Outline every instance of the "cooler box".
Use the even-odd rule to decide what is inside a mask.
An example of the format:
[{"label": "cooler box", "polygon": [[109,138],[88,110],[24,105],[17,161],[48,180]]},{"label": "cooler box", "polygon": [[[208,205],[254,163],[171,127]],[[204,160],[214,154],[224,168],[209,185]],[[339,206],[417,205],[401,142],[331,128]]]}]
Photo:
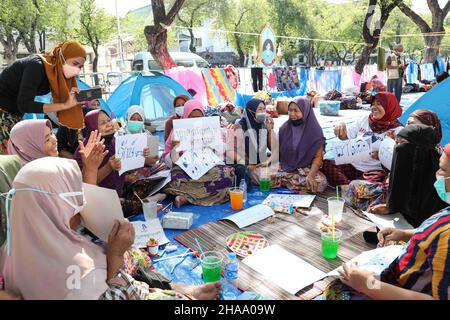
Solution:
[{"label": "cooler box", "polygon": [[328,101],[324,100],[319,102],[319,107],[320,113],[321,115],[330,116],[338,116],[339,114],[340,106],[341,102],[339,101]]}]

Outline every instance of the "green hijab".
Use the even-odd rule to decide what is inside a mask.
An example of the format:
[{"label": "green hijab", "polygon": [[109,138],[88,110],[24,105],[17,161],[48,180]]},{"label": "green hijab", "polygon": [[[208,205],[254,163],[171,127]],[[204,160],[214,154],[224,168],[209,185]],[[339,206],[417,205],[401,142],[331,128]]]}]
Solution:
[{"label": "green hijab", "polygon": [[[12,188],[12,184],[14,179],[21,167],[21,161],[19,157],[15,155],[0,155],[0,193],[7,193]],[[6,236],[6,221],[5,198],[0,196],[0,247],[4,243]]]}]

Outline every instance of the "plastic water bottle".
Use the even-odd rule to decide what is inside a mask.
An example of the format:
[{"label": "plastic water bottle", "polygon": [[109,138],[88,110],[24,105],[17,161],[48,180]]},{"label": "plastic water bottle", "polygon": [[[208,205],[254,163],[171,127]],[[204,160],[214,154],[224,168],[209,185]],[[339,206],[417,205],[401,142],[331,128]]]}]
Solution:
[{"label": "plastic water bottle", "polygon": [[239,261],[234,252],[229,253],[227,262],[225,266],[224,271],[225,280],[222,286],[222,294],[223,300],[235,300],[239,294],[239,290],[237,289],[238,281]]},{"label": "plastic water bottle", "polygon": [[243,202],[245,203],[247,200],[247,185],[245,179],[241,179],[239,187],[244,192],[243,197]]}]

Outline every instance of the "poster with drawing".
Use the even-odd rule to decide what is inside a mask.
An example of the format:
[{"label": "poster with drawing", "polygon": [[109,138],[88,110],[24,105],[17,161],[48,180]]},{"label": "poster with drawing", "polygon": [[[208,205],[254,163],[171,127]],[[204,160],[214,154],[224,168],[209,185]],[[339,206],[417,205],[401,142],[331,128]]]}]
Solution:
[{"label": "poster with drawing", "polygon": [[202,150],[192,150],[184,152],[182,156],[177,160],[176,164],[186,172],[193,180],[197,180],[200,178],[216,165],[223,165],[224,163],[211,149],[207,148]]},{"label": "poster with drawing", "polygon": [[371,137],[363,137],[359,138],[353,139],[348,140],[335,142],[333,146],[333,152],[335,161],[337,165],[345,164],[349,164],[362,161],[367,161],[371,159],[371,152],[372,146]]},{"label": "poster with drawing", "polygon": [[197,150],[208,148],[213,148],[216,146],[223,144],[220,123],[220,117],[216,116],[217,117],[206,117],[174,120],[173,125],[174,135],[173,140],[180,141],[180,144],[177,151]]},{"label": "poster with drawing", "polygon": [[145,161],[144,154],[144,150],[147,146],[147,133],[142,133],[138,134],[133,134],[118,136],[115,139],[115,157],[121,160],[121,169],[118,174],[121,175],[125,172],[135,169],[144,167]]},{"label": "poster with drawing", "polygon": [[381,143],[379,149],[379,158],[383,166],[389,170],[391,170],[393,155],[395,145],[395,141],[392,139],[388,137],[386,137]]}]

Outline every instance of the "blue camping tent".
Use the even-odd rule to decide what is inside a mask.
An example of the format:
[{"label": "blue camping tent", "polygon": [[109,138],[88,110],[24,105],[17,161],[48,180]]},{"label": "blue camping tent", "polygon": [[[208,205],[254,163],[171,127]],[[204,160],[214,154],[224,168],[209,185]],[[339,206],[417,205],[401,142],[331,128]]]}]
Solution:
[{"label": "blue camping tent", "polygon": [[173,99],[178,95],[182,94],[191,95],[180,84],[171,78],[160,73],[155,72],[153,73],[144,75],[140,73],[135,74],[122,82],[113,93],[108,100],[108,104],[112,112],[118,117],[124,119],[128,108],[132,105],[139,105],[143,107],[145,111],[145,115],[147,120],[165,119],[174,114]]},{"label": "blue camping tent", "polygon": [[400,119],[401,123],[406,124],[407,120],[412,112],[419,109],[428,109],[434,111],[438,116],[441,122],[442,126],[442,131],[443,137],[441,142],[443,146],[444,145],[450,142],[450,97],[448,93],[450,92],[450,78],[449,78],[434,87],[420,98],[405,111]]},{"label": "blue camping tent", "polygon": [[[36,102],[46,103],[50,104],[52,100],[51,99],[51,93],[46,94],[48,95],[40,96],[36,96],[35,99]],[[45,118],[45,114],[40,114],[26,113],[23,118],[26,119],[43,119]],[[87,89],[92,88],[84,82],[77,78],[77,84],[79,89]],[[106,102],[102,99],[100,99],[101,107],[101,109],[105,110],[106,112],[110,113],[111,111],[109,107]]]}]

